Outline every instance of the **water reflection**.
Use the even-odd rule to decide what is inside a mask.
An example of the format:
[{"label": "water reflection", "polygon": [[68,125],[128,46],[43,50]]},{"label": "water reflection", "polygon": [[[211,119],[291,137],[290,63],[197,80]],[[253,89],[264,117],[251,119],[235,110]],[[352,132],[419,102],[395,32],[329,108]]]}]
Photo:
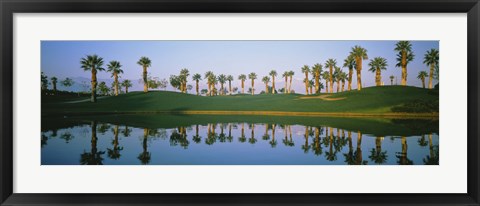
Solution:
[{"label": "water reflection", "polygon": [[[111,164],[132,165],[136,164],[149,165],[174,165],[179,164],[208,165],[222,164],[233,165],[328,165],[332,164],[343,165],[412,165],[416,164],[433,165],[439,165],[439,144],[438,131],[434,128],[431,132],[405,135],[385,135],[382,130],[377,134],[363,133],[361,129],[344,128],[325,125],[310,125],[264,122],[236,121],[209,123],[183,124],[176,126],[162,126],[145,124],[145,128],[137,124],[128,125],[120,123],[109,123],[105,121],[98,121],[72,120],[72,124],[67,126],[63,125],[48,125],[42,129],[41,137],[42,159],[42,165],[56,165],[71,164],[94,165]],[[402,120],[402,126],[408,125]],[[392,141],[385,141],[386,137]],[[277,145],[280,140],[283,144]]]}]

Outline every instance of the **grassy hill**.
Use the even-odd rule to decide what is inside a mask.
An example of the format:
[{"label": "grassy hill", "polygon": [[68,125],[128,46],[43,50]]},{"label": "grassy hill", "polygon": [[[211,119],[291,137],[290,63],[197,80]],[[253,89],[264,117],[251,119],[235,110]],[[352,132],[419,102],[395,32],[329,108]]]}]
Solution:
[{"label": "grassy hill", "polygon": [[433,113],[438,112],[438,90],[431,90],[414,87],[391,86],[365,88],[361,91],[353,91],[330,94],[309,95],[291,94],[282,94],[240,95],[208,97],[164,91],[152,91],[148,93],[134,92],[113,97],[106,97],[99,99],[97,103],[93,103],[86,101],[62,101],[58,98],[42,97],[42,115],[61,114],[104,113],[162,112],[203,111],[220,111],[289,112],[346,113],[367,114],[404,113]]}]

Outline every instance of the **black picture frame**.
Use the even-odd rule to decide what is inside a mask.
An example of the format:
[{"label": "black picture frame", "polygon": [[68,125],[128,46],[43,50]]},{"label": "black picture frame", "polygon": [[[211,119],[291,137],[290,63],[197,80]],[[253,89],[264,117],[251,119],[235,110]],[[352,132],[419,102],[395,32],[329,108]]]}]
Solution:
[{"label": "black picture frame", "polygon": [[[1,116],[0,133],[0,205],[166,205],[218,205],[222,204],[249,205],[374,205],[480,205],[479,194],[479,153],[480,145],[478,140],[480,128],[478,123],[479,77],[479,21],[480,6],[478,0],[367,0],[256,0],[231,0],[227,1],[215,0],[89,0],[83,1],[51,0],[0,0],[1,19],[0,56],[1,69],[0,76],[1,91],[0,96],[0,112]],[[25,194],[13,193],[13,122],[13,69],[13,14],[18,13],[117,13],[115,12],[136,13],[152,13],[157,12],[176,13],[225,12],[248,13],[264,12],[269,13],[308,13],[312,12],[379,13],[467,13],[468,35],[468,175],[468,189],[466,194],[313,194]]]}]

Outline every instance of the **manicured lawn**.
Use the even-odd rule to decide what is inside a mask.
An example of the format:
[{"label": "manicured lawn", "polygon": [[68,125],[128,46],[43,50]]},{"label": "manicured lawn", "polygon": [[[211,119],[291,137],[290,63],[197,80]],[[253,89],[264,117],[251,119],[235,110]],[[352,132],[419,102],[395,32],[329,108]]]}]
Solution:
[{"label": "manicured lawn", "polygon": [[400,106],[413,101],[438,102],[438,90],[431,90],[414,87],[392,86],[384,86],[382,87],[373,87],[365,88],[361,91],[354,91],[329,94],[310,95],[308,96],[297,94],[265,94],[252,96],[248,95],[216,96],[212,97],[198,96],[191,94],[183,94],[175,92],[161,91],[150,91],[149,93],[137,92],[133,92],[113,97],[107,97],[99,99],[97,103],[84,102],[74,103],[66,103],[57,99],[53,100],[42,100],[42,115],[82,113],[102,113],[141,112],[180,111],[272,111],[305,112],[346,113],[370,113],[374,114],[391,113],[391,107]]}]

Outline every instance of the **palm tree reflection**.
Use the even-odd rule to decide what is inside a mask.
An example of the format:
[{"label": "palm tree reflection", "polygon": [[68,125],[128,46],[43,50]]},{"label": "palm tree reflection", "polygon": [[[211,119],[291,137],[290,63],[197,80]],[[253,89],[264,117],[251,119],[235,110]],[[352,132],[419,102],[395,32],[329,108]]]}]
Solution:
[{"label": "palm tree reflection", "polygon": [[405,136],[402,136],[401,139],[402,148],[402,152],[398,152],[397,151],[396,156],[399,160],[397,162],[398,164],[403,165],[412,165],[413,163],[413,161],[409,159],[408,158],[408,149],[407,140]]},{"label": "palm tree reflection", "polygon": [[114,140],[112,141],[113,149],[107,149],[107,155],[112,159],[116,159],[114,160],[121,158],[119,157],[121,156],[120,151],[123,150],[123,147],[119,147],[118,135],[119,131],[119,127],[118,125],[114,125],[116,126],[112,129],[114,136]]},{"label": "palm tree reflection", "polygon": [[384,138],[385,137],[376,137],[376,139],[375,141],[376,147],[371,149],[370,153],[371,153],[369,157],[370,159],[371,160],[377,164],[384,164],[388,158],[387,151],[382,151],[382,142]]},{"label": "palm tree reflection", "polygon": [[429,140],[428,141],[429,146],[430,154],[425,157],[427,158],[423,158],[423,161],[425,165],[439,165],[439,149],[438,145],[433,146],[432,136],[431,132],[428,136]]},{"label": "palm tree reflection", "polygon": [[275,148],[277,144],[277,141],[275,139],[275,134],[276,124],[272,124],[272,139],[273,140],[269,141],[269,145],[270,144],[272,148]]},{"label": "palm tree reflection", "polygon": [[265,132],[263,136],[262,137],[263,140],[269,140],[270,138],[270,136],[268,132],[269,128],[269,124],[265,124]]},{"label": "palm tree reflection", "polygon": [[102,155],[106,152],[102,151],[98,151],[97,148],[97,122],[92,120],[91,125],[91,148],[90,152],[85,152],[85,151],[81,154],[80,163],[83,165],[102,165],[103,163],[103,159]]},{"label": "palm tree reflection", "polygon": [[148,152],[148,146],[147,142],[149,131],[147,128],[144,128],[143,140],[142,142],[143,152],[138,155],[137,159],[139,159],[141,163],[141,164],[145,165],[150,163],[151,158],[151,154],[152,153]]},{"label": "palm tree reflection", "polygon": [[199,136],[199,127],[198,123],[195,127],[195,137],[194,135],[192,139],[196,144],[197,142],[197,144],[201,142],[201,138],[203,137]]},{"label": "palm tree reflection", "polygon": [[321,127],[315,127],[314,130],[314,140],[311,147],[314,152],[315,155],[318,156],[322,154],[323,153],[320,140],[321,142],[320,136],[323,130]]},{"label": "palm tree reflection", "polygon": [[[285,139],[283,141],[284,145],[287,146],[292,147],[294,146],[294,142],[292,138],[292,134],[291,125],[286,125],[285,128],[286,128]],[[289,140],[288,138],[289,135]]]},{"label": "palm tree reflection", "polygon": [[326,159],[329,161],[335,161],[337,159],[336,154],[337,150],[334,151],[333,148],[334,139],[333,132],[333,128],[330,128],[330,133],[328,139],[329,151],[325,153]]},{"label": "palm tree reflection", "polygon": [[310,146],[308,142],[309,136],[309,129],[308,131],[309,127],[307,126],[305,126],[305,135],[304,133],[305,142],[303,146],[302,144],[302,148],[304,152],[304,153],[308,153],[310,149]]},{"label": "palm tree reflection", "polygon": [[128,127],[126,124],[125,127],[122,131],[123,136],[125,137],[129,137],[132,130],[129,128]]},{"label": "palm tree reflection", "polygon": [[255,124],[252,123],[251,126],[251,138],[248,139],[248,142],[251,144],[255,144],[257,141],[254,136]]},{"label": "palm tree reflection", "polygon": [[241,131],[241,135],[238,139],[240,143],[242,143],[246,142],[245,130],[244,125],[246,123],[242,123]]}]

